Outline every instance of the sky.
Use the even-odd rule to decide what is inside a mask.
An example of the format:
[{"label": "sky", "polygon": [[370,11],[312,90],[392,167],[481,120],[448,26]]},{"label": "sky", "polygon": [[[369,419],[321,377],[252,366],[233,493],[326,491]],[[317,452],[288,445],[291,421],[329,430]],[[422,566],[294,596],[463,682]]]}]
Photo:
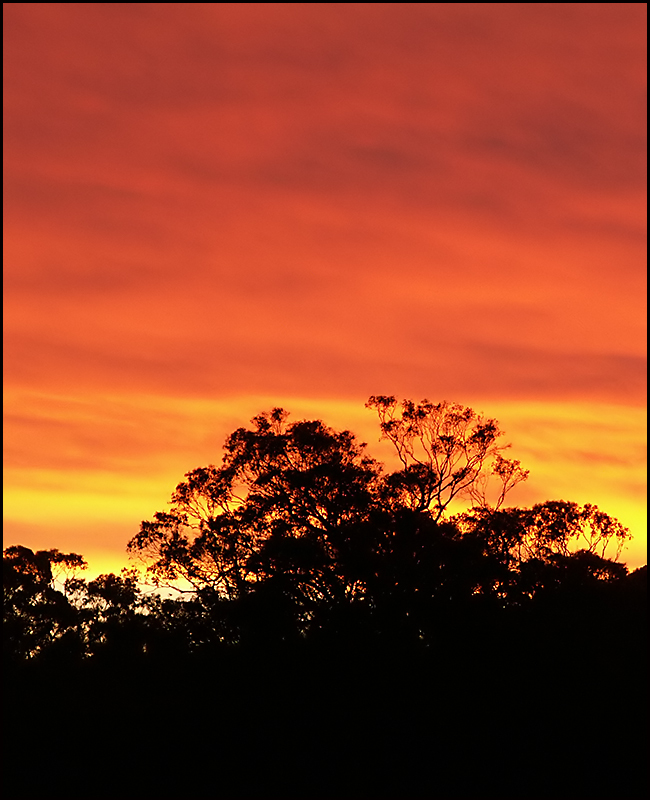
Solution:
[{"label": "sky", "polygon": [[365,401],[373,394],[462,403],[498,420],[531,478],[509,496],[513,506],[560,499],[594,503],[630,527],[635,539],[621,557],[633,568],[646,562],[645,383],[646,343],[645,3],[5,3],[5,274],[4,279],[5,543],[83,553],[94,574],[126,565],[125,544],[155,511],[164,510],[175,486],[189,469],[220,461],[224,438],[259,412],[283,405],[294,419],[314,418],[357,432],[372,454],[390,464],[392,456]]}]

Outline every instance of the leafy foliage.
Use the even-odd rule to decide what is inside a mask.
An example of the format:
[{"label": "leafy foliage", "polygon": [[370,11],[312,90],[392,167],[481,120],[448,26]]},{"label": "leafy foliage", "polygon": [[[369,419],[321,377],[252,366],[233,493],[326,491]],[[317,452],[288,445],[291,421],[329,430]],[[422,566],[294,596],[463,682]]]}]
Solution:
[{"label": "leafy foliage", "polygon": [[508,491],[528,477],[528,471],[522,469],[519,461],[505,459],[500,452],[510,446],[496,443],[502,434],[495,419],[486,419],[469,408],[446,402],[434,404],[425,399],[418,403],[408,400],[402,401],[400,408],[395,396],[372,396],[366,405],[377,410],[383,438],[391,441],[403,466],[402,470],[391,475],[387,485],[393,492],[394,500],[416,510],[430,510],[435,519],[440,519],[455,497],[468,497],[475,506],[488,507],[487,494],[489,475],[495,475],[501,484],[495,503],[497,509],[501,506]]},{"label": "leafy foliage", "polygon": [[34,552],[24,546],[12,546],[5,549],[3,555],[3,588],[4,592],[3,615],[4,651],[6,657],[19,659],[32,657],[49,648],[68,644],[77,618],[75,610],[64,593],[56,588],[55,581],[63,575],[86,567],[86,563],[80,555],[72,553],[64,554],[55,549]]},{"label": "leafy foliage", "polygon": [[[227,439],[222,463],[192,470],[174,491],[169,509],[144,522],[128,546],[158,587],[182,582],[177,599],[164,599],[132,569],[86,581],[75,574],[85,563],[80,555],[13,547],[4,550],[5,658],[7,669],[9,794],[13,797],[54,796],[215,796],[234,797],[337,797],[343,787],[354,797],[506,797],[533,796],[646,797],[630,770],[623,781],[616,761],[608,771],[593,771],[593,744],[638,725],[633,704],[616,701],[622,675],[635,697],[647,681],[644,662],[646,569],[631,573],[617,560],[630,532],[595,506],[551,500],[528,508],[506,508],[503,498],[528,473],[503,457],[498,424],[457,405],[404,402],[381,396],[370,400],[402,464],[396,472],[385,472],[349,431],[336,432],[319,421],[289,422],[281,408],[258,416]],[[52,716],[61,706],[71,723],[52,737]],[[60,773],[73,745],[76,769]],[[465,499],[466,509],[451,516],[453,499]],[[617,694],[602,693],[608,679]]]},{"label": "leafy foliage", "polygon": [[323,596],[346,595],[355,590],[336,569],[336,556],[344,530],[367,519],[375,503],[379,466],[363,453],[363,448],[349,431],[335,432],[318,421],[286,424],[287,412],[277,409],[253,419],[254,430],[240,428],[227,439],[222,467],[210,466],[189,471],[172,496],[171,511],[158,513],[152,522],[143,522],[140,532],[128,545],[129,551],[151,557],[150,573],[158,583],[183,579],[196,589],[207,587],[234,600],[247,594],[252,588],[280,572],[307,603]]},{"label": "leafy foliage", "polygon": [[[518,461],[504,459],[499,425],[464,407],[445,403],[398,401],[392,396],[375,396],[367,404],[378,412],[382,436],[392,441],[403,468],[387,474],[349,431],[335,431],[320,421],[288,422],[288,413],[279,408],[252,418],[252,428],[237,428],[225,442],[222,463],[191,470],[173,492],[169,510],[155,514],[128,543],[129,552],[144,563],[155,586],[175,586],[186,600],[162,600],[158,593],[144,592],[134,569],[86,581],[70,575],[55,586],[55,571],[84,567],[82,556],[16,547],[5,551],[5,621],[9,651],[19,660],[52,650],[60,641],[83,657],[104,657],[108,653],[152,653],[172,641],[189,653],[206,646],[388,636],[406,643],[430,646],[453,615],[497,614],[537,602],[564,587],[575,591],[619,583],[628,572],[616,559],[629,536],[627,529],[595,506],[554,500],[527,508],[503,508],[505,495],[528,475]],[[465,498],[470,508],[450,517],[448,511],[453,498]],[[488,502],[488,483],[492,476],[499,484],[492,503]],[[616,548],[613,561],[606,557],[609,546]]]}]

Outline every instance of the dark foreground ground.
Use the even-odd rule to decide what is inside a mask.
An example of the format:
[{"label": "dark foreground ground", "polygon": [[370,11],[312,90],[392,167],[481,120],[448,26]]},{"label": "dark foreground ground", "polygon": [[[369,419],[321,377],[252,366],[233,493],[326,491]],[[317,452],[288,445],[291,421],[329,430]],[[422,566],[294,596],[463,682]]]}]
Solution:
[{"label": "dark foreground ground", "polygon": [[5,746],[3,774],[4,798],[510,798],[646,798],[645,642],[636,622],[586,632],[569,624],[560,629],[531,628],[508,631],[445,632],[436,646],[420,652],[389,644],[332,643],[282,649],[218,650],[194,658],[173,656],[53,665],[5,670]]}]

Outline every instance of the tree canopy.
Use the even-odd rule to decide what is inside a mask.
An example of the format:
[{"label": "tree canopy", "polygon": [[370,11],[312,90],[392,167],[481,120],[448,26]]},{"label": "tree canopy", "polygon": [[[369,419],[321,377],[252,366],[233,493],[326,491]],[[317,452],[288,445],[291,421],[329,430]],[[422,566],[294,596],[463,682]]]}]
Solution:
[{"label": "tree canopy", "polygon": [[[602,696],[603,682],[639,687],[646,680],[642,649],[646,569],[629,572],[619,558],[630,531],[596,506],[554,499],[526,508],[506,506],[506,497],[528,474],[515,459],[507,459],[498,423],[461,406],[375,396],[367,404],[377,412],[381,435],[393,444],[399,467],[392,472],[370,456],[350,431],[336,431],[319,420],[294,421],[279,407],[257,416],[227,437],[221,462],[190,470],[172,493],[169,508],[144,521],[127,546],[136,566],[88,581],[80,577],[86,561],[79,554],[14,546],[4,550],[4,648],[9,690],[11,796],[119,796],[127,788],[141,796],[306,797],[554,796],[641,797],[636,776],[616,769],[593,771],[593,742],[632,725],[628,705]],[[75,740],[75,773],[53,790],[52,784],[69,751],[68,739],[49,736],[51,709],[62,706],[75,716],[72,728],[93,733]],[[165,742],[131,723],[137,712],[151,731],[171,731]],[[35,752],[45,777],[25,782]],[[167,585],[179,590],[170,600],[157,591]],[[106,753],[115,767],[107,777]],[[558,759],[558,748],[572,755]]]},{"label": "tree canopy", "polygon": [[[226,441],[222,463],[189,471],[172,495],[170,511],[158,512],[129,543],[128,550],[146,560],[150,575],[158,582],[184,579],[196,589],[210,589],[233,600],[271,580],[282,577],[314,602],[367,598],[372,571],[390,556],[398,538],[410,527],[427,527],[431,539],[443,537],[456,544],[472,542],[485,557],[516,573],[525,561],[540,560],[549,564],[555,555],[570,558],[583,550],[603,560],[612,544],[617,558],[630,532],[617,521],[591,504],[581,508],[573,502],[549,501],[529,509],[503,508],[507,493],[529,475],[516,460],[506,460],[498,423],[479,416],[471,409],[447,403],[403,401],[400,407],[394,397],[372,396],[367,405],[377,410],[382,436],[392,442],[403,468],[387,473],[350,431],[336,432],[319,421],[288,422],[288,412],[278,408],[253,418],[253,429],[238,428]],[[448,515],[451,501],[456,497],[465,498],[470,507],[460,514]]]},{"label": "tree canopy", "polygon": [[446,402],[434,404],[425,399],[418,403],[406,399],[400,405],[394,396],[371,396],[366,406],[377,410],[382,436],[392,443],[403,466],[402,470],[392,474],[388,484],[396,490],[401,501],[416,510],[429,510],[435,519],[440,519],[455,497],[466,497],[475,506],[488,507],[488,485],[490,476],[496,476],[499,487],[493,506],[497,509],[502,505],[508,492],[528,477],[528,471],[522,469],[519,461],[505,459],[501,453],[511,445],[498,443],[501,432],[495,419],[486,419],[470,408]]},{"label": "tree canopy", "polygon": [[[188,472],[172,494],[170,508],[145,521],[127,547],[155,587],[174,586],[187,600],[163,601],[157,593],[143,592],[133,570],[88,582],[70,575],[55,587],[54,570],[83,568],[85,563],[80,555],[13,547],[5,551],[5,619],[9,650],[28,658],[63,641],[89,655],[131,635],[144,650],[175,626],[190,647],[211,641],[230,644],[262,637],[285,641],[363,630],[363,635],[393,635],[426,645],[435,639],[442,614],[453,615],[467,608],[515,609],[537,603],[560,588],[612,585],[626,577],[627,569],[617,559],[630,534],[624,526],[595,506],[555,500],[527,508],[505,507],[506,495],[529,475],[517,460],[505,458],[499,423],[460,405],[372,396],[366,405],[377,412],[381,435],[393,444],[401,468],[388,472],[348,430],[336,431],[319,420],[292,421],[281,407],[254,417],[250,428],[239,427],[226,440],[221,464],[199,467]],[[452,500],[465,500],[465,509],[451,514]]]}]

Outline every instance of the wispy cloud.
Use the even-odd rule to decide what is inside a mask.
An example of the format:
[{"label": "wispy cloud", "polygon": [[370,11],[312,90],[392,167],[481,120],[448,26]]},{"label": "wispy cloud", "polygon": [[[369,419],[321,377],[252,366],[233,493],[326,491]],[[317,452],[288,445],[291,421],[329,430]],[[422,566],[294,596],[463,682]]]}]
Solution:
[{"label": "wispy cloud", "polygon": [[[426,4],[56,4],[6,5],[6,126],[5,381],[9,389],[99,402],[104,397],[228,400],[247,396],[310,397],[320,402],[361,400],[377,391],[457,399],[477,397],[499,401],[644,404],[645,324],[645,6],[641,4],[430,3]],[[109,421],[45,421],[9,404],[8,427],[60,442],[61,468],[83,468],[96,450],[119,451],[121,437],[109,442]],[[11,456],[27,469],[32,455],[15,437]],[[56,453],[51,451],[47,468],[56,469]]]}]

